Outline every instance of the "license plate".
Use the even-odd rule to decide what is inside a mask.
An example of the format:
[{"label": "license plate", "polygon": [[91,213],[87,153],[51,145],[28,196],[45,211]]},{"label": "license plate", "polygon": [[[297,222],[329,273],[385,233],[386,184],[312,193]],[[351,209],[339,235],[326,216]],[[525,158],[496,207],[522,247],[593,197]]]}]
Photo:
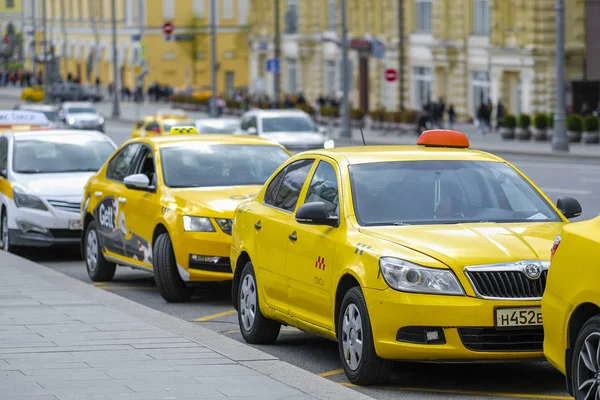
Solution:
[{"label": "license plate", "polygon": [[70,230],[81,230],[82,228],[81,221],[79,220],[73,220],[69,222],[69,226]]},{"label": "license plate", "polygon": [[511,327],[536,326],[542,326],[542,318],[541,307],[522,307],[520,308],[501,308],[495,310],[495,315],[496,327],[500,328]]}]

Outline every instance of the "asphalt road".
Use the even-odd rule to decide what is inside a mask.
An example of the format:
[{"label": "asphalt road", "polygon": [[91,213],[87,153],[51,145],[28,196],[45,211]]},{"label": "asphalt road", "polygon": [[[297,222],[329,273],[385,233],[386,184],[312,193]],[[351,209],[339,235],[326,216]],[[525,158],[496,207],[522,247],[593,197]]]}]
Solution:
[{"label": "asphalt road", "polygon": [[[292,364],[378,399],[440,399],[457,398],[482,399],[499,398],[570,399],[565,391],[563,377],[545,362],[506,364],[480,364],[474,363],[458,364],[398,363],[393,378],[388,385],[374,388],[358,388],[349,383],[341,370],[336,344],[289,328],[284,328],[276,344],[259,347],[264,351]],[[165,302],[156,290],[152,277],[146,273],[120,267],[113,282],[96,284],[96,286],[158,310],[198,324],[243,342],[238,330],[237,317],[230,303],[230,287],[226,285],[208,285],[197,290],[197,296],[190,302],[183,304],[170,304]],[[583,216],[575,220],[587,219],[600,214],[600,205],[596,200],[600,190],[600,162],[572,160],[557,160],[547,157],[506,156],[509,160],[528,175],[554,200],[561,196],[571,196],[577,198],[583,206]],[[41,251],[35,250],[23,255],[65,274],[91,284],[77,250],[69,251]],[[107,121],[107,133],[119,144],[128,138],[131,131],[131,123]],[[0,108],[9,106],[0,100]]]}]

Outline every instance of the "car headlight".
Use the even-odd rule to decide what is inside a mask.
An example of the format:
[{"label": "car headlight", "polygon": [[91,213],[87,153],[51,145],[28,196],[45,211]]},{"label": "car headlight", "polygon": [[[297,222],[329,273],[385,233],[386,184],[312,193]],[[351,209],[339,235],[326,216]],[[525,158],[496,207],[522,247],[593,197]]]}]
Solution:
[{"label": "car headlight", "polygon": [[21,189],[16,186],[13,190],[13,198],[15,203],[17,207],[22,208],[27,208],[41,210],[45,211],[48,210],[46,206],[40,198],[33,195],[27,193]]},{"label": "car headlight", "polygon": [[104,118],[100,117],[98,120],[98,124],[102,125],[103,123],[104,125]]},{"label": "car headlight", "polygon": [[216,219],[216,221],[219,226],[224,233],[231,235],[232,231],[232,220],[230,219]]},{"label": "car headlight", "polygon": [[68,124],[72,125],[75,124],[76,121],[75,118],[68,118]]},{"label": "car headlight", "polygon": [[331,139],[324,142],[324,148],[327,149],[334,148],[335,144],[333,139],[332,141]]},{"label": "car headlight", "polygon": [[387,284],[393,289],[406,292],[433,294],[458,295],[464,295],[464,292],[457,278],[451,270],[422,267],[418,265],[401,259],[390,257],[382,257],[379,262],[381,272]]},{"label": "car headlight", "polygon": [[188,216],[183,216],[184,231],[191,232],[215,232],[214,227],[209,218],[204,217]]}]

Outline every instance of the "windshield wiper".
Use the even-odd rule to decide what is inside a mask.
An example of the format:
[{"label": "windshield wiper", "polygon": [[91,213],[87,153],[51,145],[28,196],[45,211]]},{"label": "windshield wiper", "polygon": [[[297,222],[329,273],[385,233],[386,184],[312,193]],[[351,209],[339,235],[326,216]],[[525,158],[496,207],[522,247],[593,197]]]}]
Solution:
[{"label": "windshield wiper", "polygon": [[67,172],[65,173],[72,172],[94,172],[98,171],[98,168],[78,168],[74,169],[70,169],[59,171],[62,172]]},{"label": "windshield wiper", "polygon": [[28,174],[32,174],[41,173],[43,172],[39,169],[24,169],[26,170],[20,170],[14,171],[15,173]]}]

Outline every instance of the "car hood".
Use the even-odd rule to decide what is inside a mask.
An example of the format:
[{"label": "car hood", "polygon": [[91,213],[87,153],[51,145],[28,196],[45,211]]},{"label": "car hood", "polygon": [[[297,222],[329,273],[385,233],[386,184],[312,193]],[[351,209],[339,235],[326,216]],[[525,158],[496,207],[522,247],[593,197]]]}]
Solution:
[{"label": "car hood", "polygon": [[240,203],[253,197],[261,190],[262,185],[250,185],[248,186],[220,187],[204,188],[174,189],[170,190],[171,199],[165,199],[169,202],[173,203],[185,214],[189,215],[224,218],[233,218],[234,212],[237,207]]},{"label": "car hood", "polygon": [[100,119],[100,115],[92,113],[80,113],[76,114],[68,114],[66,119],[73,118],[77,121],[88,121],[92,120],[95,121],[99,119]]},{"label": "car hood", "polygon": [[313,132],[279,132],[275,133],[268,133],[261,135],[264,137],[279,143],[283,145],[304,144],[323,144],[328,138],[324,135],[319,133]]},{"label": "car hood", "polygon": [[94,172],[79,172],[77,173],[60,173],[38,174],[15,174],[16,182],[25,188],[30,193],[43,197],[72,197],[83,198],[84,188],[87,182]]},{"label": "car hood", "polygon": [[411,249],[429,256],[449,266],[457,272],[467,266],[511,262],[522,260],[550,260],[550,253],[554,237],[560,232],[563,222],[541,222],[537,223],[478,223],[466,224],[395,226],[391,227],[364,227],[359,229],[361,233],[392,242]]}]

